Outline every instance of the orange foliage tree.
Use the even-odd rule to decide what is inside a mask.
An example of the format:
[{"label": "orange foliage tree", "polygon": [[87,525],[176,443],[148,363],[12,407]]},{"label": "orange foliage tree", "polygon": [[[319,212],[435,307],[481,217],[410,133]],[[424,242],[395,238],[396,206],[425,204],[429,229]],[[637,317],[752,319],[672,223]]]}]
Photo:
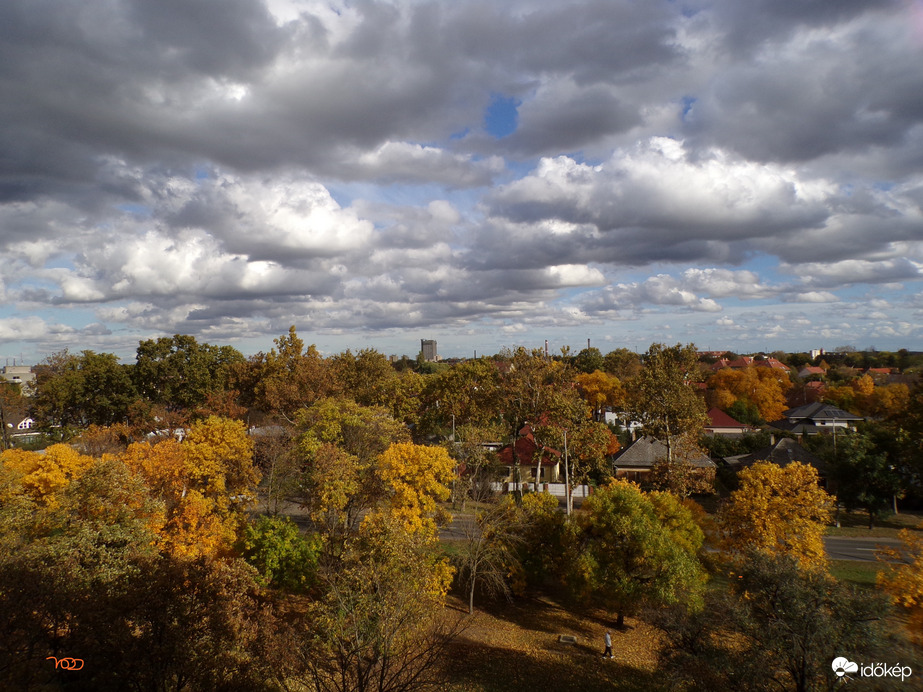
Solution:
[{"label": "orange foliage tree", "polygon": [[786,372],[767,367],[749,367],[740,369],[723,368],[709,378],[708,385],[715,393],[715,404],[724,411],[739,401],[755,406],[761,418],[767,421],[780,420],[787,407],[785,395],[792,385]]}]

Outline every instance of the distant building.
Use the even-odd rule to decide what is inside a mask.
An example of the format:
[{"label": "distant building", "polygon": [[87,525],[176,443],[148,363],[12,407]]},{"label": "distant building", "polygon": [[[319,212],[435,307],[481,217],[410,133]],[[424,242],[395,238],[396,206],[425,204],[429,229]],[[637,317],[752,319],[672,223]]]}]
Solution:
[{"label": "distant building", "polygon": [[35,379],[35,375],[32,371],[31,366],[16,365],[10,366],[8,365],[3,367],[0,373],[0,378],[9,382],[21,385],[23,394],[28,394]]},{"label": "distant building", "polygon": [[421,339],[421,349],[424,360],[428,362],[435,362],[439,360],[437,349],[437,344],[436,340]]}]

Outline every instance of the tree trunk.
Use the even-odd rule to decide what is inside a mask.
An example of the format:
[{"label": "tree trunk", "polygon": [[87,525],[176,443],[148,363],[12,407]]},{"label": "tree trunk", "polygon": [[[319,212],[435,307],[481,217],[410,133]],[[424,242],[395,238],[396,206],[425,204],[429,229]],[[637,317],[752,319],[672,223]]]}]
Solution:
[{"label": "tree trunk", "polygon": [[470,587],[469,596],[469,606],[468,613],[469,615],[473,614],[475,589],[476,581],[474,577],[474,573],[472,573],[471,583]]},{"label": "tree trunk", "polygon": [[623,629],[624,627],[624,613],[620,611],[617,615],[616,627],[619,629]]}]

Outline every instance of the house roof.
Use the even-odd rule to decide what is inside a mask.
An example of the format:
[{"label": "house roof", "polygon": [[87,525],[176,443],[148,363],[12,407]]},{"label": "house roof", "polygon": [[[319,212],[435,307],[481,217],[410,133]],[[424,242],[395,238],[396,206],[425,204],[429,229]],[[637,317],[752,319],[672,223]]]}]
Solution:
[{"label": "house roof", "polygon": [[768,461],[783,467],[795,461],[801,462],[815,467],[821,476],[826,476],[828,469],[824,461],[804,448],[794,440],[789,438],[782,438],[773,444],[748,454],[725,457],[724,460],[730,467],[741,468],[747,467],[759,461]]},{"label": "house roof", "polygon": [[[637,469],[641,468],[650,469],[659,461],[667,458],[667,449],[666,444],[652,437],[642,436],[616,455],[613,462],[616,467]],[[704,454],[695,450],[690,456],[689,461],[696,468],[715,468],[714,462]],[[682,453],[674,450],[674,457]]]},{"label": "house roof", "polygon": [[723,411],[718,408],[712,408],[706,413],[711,423],[705,427],[720,428],[733,428],[750,429],[750,426],[739,422]]},{"label": "house roof", "polygon": [[[536,458],[539,448],[530,425],[526,424],[519,432],[519,437],[515,443],[515,457],[513,453],[513,445],[508,445],[499,451],[500,462],[507,466],[514,466],[517,462],[521,465],[530,466],[536,464]],[[562,453],[555,449],[545,446],[541,446],[542,453],[541,458],[542,464],[557,464]]]},{"label": "house roof", "polygon": [[863,417],[850,413],[831,404],[827,404],[822,402],[818,402],[787,410],[782,415],[791,421],[838,420],[851,421],[863,421]]},{"label": "house roof", "polygon": [[767,367],[778,370],[786,371],[786,372],[790,371],[790,368],[777,359],[771,357],[760,361],[756,361],[754,364],[758,367]]},{"label": "house roof", "polygon": [[798,373],[800,377],[803,377],[813,375],[825,375],[825,371],[823,368],[816,366],[805,366]]}]

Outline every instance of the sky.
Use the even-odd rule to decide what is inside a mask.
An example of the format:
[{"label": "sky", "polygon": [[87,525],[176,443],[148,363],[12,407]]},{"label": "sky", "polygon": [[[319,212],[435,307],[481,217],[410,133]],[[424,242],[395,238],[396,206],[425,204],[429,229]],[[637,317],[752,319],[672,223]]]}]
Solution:
[{"label": "sky", "polygon": [[923,350],[923,0],[586,0],[423,1],[419,0],[3,0],[0,11],[0,363],[33,363],[64,349],[117,353],[129,362],[140,340],[181,333],[250,354],[269,350],[290,325],[325,354],[367,348],[415,357],[421,339],[437,339],[441,357],[494,353],[505,347],[582,347],[646,349],[651,342],[692,342],[704,349],[800,351],[841,346]]}]

